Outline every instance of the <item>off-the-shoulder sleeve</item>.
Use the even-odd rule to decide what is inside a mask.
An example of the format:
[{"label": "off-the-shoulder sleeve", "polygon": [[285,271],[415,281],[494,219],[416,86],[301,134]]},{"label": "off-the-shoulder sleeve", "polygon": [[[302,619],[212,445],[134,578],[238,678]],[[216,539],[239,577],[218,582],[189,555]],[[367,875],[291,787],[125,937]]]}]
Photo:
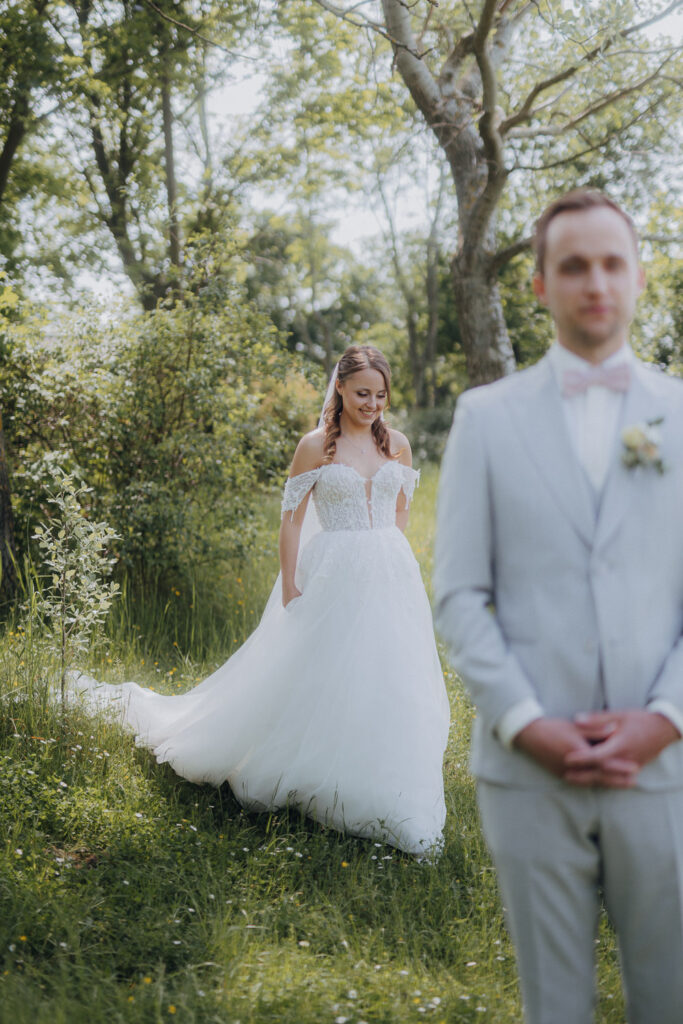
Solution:
[{"label": "off-the-shoulder sleeve", "polygon": [[294,513],[308,493],[316,483],[320,472],[320,466],[319,468],[296,475],[287,479],[284,490],[281,507],[281,516],[283,519],[286,512],[291,512],[293,517]]},{"label": "off-the-shoulder sleeve", "polygon": [[406,504],[408,508],[412,500],[415,489],[419,481],[420,471],[401,464],[402,476],[402,483],[401,487],[406,497]]}]

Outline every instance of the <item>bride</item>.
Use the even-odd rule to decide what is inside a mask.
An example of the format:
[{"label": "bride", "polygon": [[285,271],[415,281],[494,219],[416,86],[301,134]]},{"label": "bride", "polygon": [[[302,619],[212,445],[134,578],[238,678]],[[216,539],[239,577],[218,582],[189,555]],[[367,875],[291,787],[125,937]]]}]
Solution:
[{"label": "bride", "polygon": [[440,847],[445,816],[442,764],[448,729],[448,704],[433,634],[430,610],[415,558],[403,534],[418,473],[411,468],[411,448],[403,434],[386,426],[382,414],[390,399],[390,369],[383,355],[371,346],[351,346],[342,356],[330,383],[319,428],[304,436],[296,450],[283,496],[280,541],[281,574],[256,631],[226,663],[186,695],[163,696],[133,683],[107,686],[80,674],[71,684],[94,707],[109,707],[117,700],[120,714],[142,744],[189,781],[219,784],[227,780],[241,805],[258,811],[292,805],[324,824],[361,836],[379,839],[416,855]]}]

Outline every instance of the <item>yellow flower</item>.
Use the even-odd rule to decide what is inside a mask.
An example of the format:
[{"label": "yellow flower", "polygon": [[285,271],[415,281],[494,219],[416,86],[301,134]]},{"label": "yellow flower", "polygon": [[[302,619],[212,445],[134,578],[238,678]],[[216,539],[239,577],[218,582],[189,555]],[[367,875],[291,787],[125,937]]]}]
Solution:
[{"label": "yellow flower", "polygon": [[622,432],[622,440],[625,446],[635,451],[644,444],[647,438],[642,425],[638,424],[625,428]]},{"label": "yellow flower", "polygon": [[346,868],[349,866],[348,862],[344,861],[342,861],[341,864],[342,868]]},{"label": "yellow flower", "polygon": [[151,977],[147,976],[146,975],[143,979],[144,984],[151,984],[152,981]]},{"label": "yellow flower", "polygon": [[20,938],[20,941],[24,942],[27,941],[27,937],[26,935],[22,935],[18,938]]},{"label": "yellow flower", "polygon": [[168,1008],[168,1012],[171,1014],[175,1014],[176,1013],[176,1009],[175,1005],[171,1004]]}]

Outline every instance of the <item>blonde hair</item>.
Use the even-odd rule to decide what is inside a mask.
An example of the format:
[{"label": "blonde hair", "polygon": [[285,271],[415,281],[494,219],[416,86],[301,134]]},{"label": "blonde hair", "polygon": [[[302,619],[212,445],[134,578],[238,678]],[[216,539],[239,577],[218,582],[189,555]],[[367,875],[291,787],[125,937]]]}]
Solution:
[{"label": "blonde hair", "polygon": [[[383,376],[387,394],[387,407],[390,401],[390,390],[391,372],[387,360],[379,350],[370,345],[354,346],[347,348],[339,360],[337,368],[337,380],[342,383],[359,371],[366,369],[375,369]],[[336,387],[334,393],[326,405],[323,416],[324,430],[324,464],[332,461],[336,452],[336,440],[341,434],[340,419],[343,408],[343,399]],[[387,458],[398,458],[391,452],[389,431],[382,418],[378,416],[372,423],[371,431],[374,442],[379,452]]]}]

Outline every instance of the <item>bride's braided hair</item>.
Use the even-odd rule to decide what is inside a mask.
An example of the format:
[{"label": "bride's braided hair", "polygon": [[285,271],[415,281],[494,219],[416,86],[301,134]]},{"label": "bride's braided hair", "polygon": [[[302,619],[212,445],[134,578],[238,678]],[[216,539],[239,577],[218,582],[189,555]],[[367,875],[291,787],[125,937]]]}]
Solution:
[{"label": "bride's braided hair", "polygon": [[[388,407],[390,399],[390,390],[391,372],[387,360],[379,350],[370,345],[349,346],[340,358],[337,368],[337,380],[342,383],[354,374],[365,369],[373,369],[382,374],[385,383]],[[324,464],[333,461],[336,450],[336,440],[341,435],[340,418],[343,407],[342,395],[335,389],[333,395],[328,402],[324,411]],[[386,458],[398,458],[390,450],[390,433],[382,418],[378,416],[372,423],[371,430],[376,447]]]}]

